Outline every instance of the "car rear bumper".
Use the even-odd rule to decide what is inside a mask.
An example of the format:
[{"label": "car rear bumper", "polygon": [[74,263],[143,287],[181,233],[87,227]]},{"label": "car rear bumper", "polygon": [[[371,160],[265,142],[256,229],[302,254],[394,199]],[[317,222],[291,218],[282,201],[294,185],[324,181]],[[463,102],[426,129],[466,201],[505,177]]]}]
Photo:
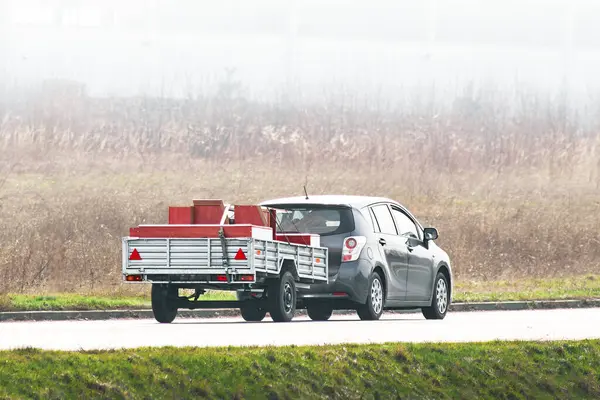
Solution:
[{"label": "car rear bumper", "polygon": [[329,277],[330,283],[325,283],[313,284],[308,288],[299,289],[300,297],[307,300],[311,299],[346,299],[354,302],[365,303],[367,298],[368,288],[368,280],[373,267],[372,263],[368,260],[364,259],[342,263],[336,274]]}]

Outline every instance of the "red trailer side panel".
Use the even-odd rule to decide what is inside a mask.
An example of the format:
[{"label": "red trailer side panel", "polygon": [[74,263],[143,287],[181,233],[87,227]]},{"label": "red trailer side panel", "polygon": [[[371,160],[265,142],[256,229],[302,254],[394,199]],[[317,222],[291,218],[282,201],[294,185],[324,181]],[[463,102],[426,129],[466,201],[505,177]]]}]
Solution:
[{"label": "red trailer side panel", "polygon": [[153,225],[141,226],[130,228],[130,236],[144,238],[218,238],[221,227],[223,228],[226,237],[241,237],[248,238],[250,237],[263,240],[272,240],[272,230],[268,227],[254,226],[249,224],[241,225],[234,225]]},{"label": "red trailer side panel", "polygon": [[315,234],[276,234],[275,240],[287,242],[309,246],[320,247],[320,236]]}]

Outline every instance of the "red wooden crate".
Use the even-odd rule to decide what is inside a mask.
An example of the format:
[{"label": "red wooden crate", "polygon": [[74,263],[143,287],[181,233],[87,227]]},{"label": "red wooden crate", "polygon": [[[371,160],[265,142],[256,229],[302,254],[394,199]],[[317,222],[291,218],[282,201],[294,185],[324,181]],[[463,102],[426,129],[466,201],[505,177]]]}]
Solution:
[{"label": "red wooden crate", "polygon": [[188,206],[186,207],[169,207],[169,213],[168,224],[194,224],[194,208]]},{"label": "red wooden crate", "polygon": [[194,200],[193,203],[194,215],[193,224],[219,224],[221,220],[225,207],[225,206],[222,200]]},{"label": "red wooden crate", "polygon": [[269,226],[269,221],[268,214],[263,211],[261,206],[253,205],[235,205],[234,211],[235,215],[235,224],[248,224],[264,226]]}]

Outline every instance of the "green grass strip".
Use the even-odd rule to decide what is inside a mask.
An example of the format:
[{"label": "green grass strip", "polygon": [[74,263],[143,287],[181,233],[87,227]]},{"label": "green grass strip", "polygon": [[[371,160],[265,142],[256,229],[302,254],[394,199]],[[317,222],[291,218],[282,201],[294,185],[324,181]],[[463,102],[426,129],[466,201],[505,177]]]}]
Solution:
[{"label": "green grass strip", "polygon": [[[479,302],[494,301],[579,299],[600,298],[600,275],[583,275],[566,278],[540,279],[528,279],[508,281],[461,281],[456,283],[453,296],[453,302]],[[109,294],[95,295],[62,293],[41,295],[21,294],[12,294],[0,295],[0,311],[32,311],[55,310],[103,310],[126,309],[145,309],[150,308],[150,284],[146,294],[128,295],[124,294],[114,295]],[[235,300],[235,292],[219,291],[210,291],[199,298],[202,300]]]},{"label": "green grass strip", "polygon": [[30,349],[0,352],[0,398],[18,399],[25,398],[59,399],[72,398],[137,399],[193,398],[228,399],[280,399],[291,398],[314,399],[386,399],[391,398],[434,399],[600,399],[600,340],[575,342],[499,342],[468,344],[413,344],[355,345],[316,347],[251,348],[148,348],[101,352],[50,352]]},{"label": "green grass strip", "polygon": [[[126,309],[145,309],[150,308],[150,295],[127,296],[121,295],[93,295],[62,293],[56,294],[40,295],[20,294],[11,294],[0,296],[0,311],[28,311],[73,310],[103,310]],[[209,292],[199,298],[202,300],[235,300],[235,294],[232,292]]]},{"label": "green grass strip", "polygon": [[465,281],[457,282],[453,298],[454,302],[473,302],[527,300],[556,300],[600,298],[600,275],[581,275],[572,277],[558,278],[534,279],[524,279],[505,281]]}]

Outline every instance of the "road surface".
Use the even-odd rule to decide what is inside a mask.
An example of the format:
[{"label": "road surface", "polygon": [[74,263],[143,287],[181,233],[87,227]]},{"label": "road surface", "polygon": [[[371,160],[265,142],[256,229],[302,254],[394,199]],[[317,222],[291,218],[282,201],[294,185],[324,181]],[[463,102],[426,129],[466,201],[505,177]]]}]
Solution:
[{"label": "road surface", "polygon": [[27,347],[62,350],[129,348],[144,346],[180,346],[311,345],[350,343],[415,342],[456,342],[502,340],[548,340],[600,338],[600,308],[556,310],[461,312],[449,313],[443,321],[427,321],[419,314],[387,314],[379,321],[361,321],[354,315],[338,315],[325,322],[315,322],[301,316],[289,323],[274,323],[268,317],[261,323],[249,323],[237,318],[197,319],[178,318],[171,324],[160,324],[151,319],[138,319],[99,321],[0,322],[0,350]]}]

